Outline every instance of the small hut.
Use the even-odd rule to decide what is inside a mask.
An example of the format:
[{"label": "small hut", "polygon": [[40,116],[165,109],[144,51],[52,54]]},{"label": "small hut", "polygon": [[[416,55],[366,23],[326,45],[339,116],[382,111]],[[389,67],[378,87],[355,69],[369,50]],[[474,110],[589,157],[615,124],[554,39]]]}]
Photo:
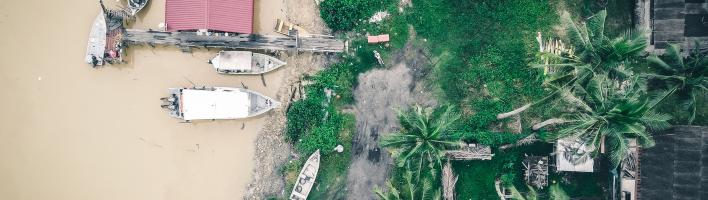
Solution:
[{"label": "small hut", "polygon": [[525,174],[524,179],[528,184],[540,189],[545,188],[548,184],[548,178],[549,172],[548,168],[549,164],[549,160],[547,156],[529,156],[527,155],[523,161],[523,165],[525,169]]},{"label": "small hut", "polygon": [[582,143],[579,139],[573,138],[563,138],[556,141],[555,149],[556,165],[556,171],[579,172],[593,172],[594,166],[594,160],[590,157],[589,152],[592,151],[592,147],[591,147],[586,144]]}]

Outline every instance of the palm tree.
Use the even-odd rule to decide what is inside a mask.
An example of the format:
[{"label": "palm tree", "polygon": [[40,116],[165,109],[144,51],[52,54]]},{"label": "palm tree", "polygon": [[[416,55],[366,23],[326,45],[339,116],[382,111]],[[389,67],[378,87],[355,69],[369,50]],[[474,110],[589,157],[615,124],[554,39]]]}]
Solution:
[{"label": "palm tree", "polygon": [[604,29],[607,12],[603,10],[587,19],[585,23],[578,24],[572,20],[569,13],[564,12],[562,16],[562,23],[565,28],[572,47],[562,50],[560,54],[548,53],[542,53],[542,56],[554,61],[550,63],[533,64],[537,68],[548,68],[550,72],[545,78],[544,84],[549,85],[553,92],[539,101],[527,104],[510,112],[498,114],[496,119],[501,119],[518,114],[534,105],[538,105],[557,95],[560,88],[568,88],[572,90],[579,87],[584,87],[596,74],[607,74],[614,79],[623,80],[631,77],[633,73],[630,68],[642,55],[647,46],[647,39],[644,31],[628,30],[622,35],[612,38],[605,35]]},{"label": "palm tree", "polygon": [[461,116],[455,111],[453,106],[445,106],[440,108],[435,111],[431,108],[423,108],[416,105],[406,112],[398,111],[398,117],[402,128],[397,132],[384,136],[381,142],[381,146],[387,147],[395,159],[398,167],[402,167],[406,166],[410,169],[418,169],[418,174],[420,174],[420,170],[425,166],[434,164],[441,167],[444,154],[444,150],[450,149],[458,146],[459,136],[452,133],[451,127]]},{"label": "palm tree", "polygon": [[547,76],[545,82],[548,84],[554,84],[560,87],[583,87],[597,74],[608,74],[611,78],[622,80],[631,76],[633,72],[629,69],[635,61],[641,58],[647,46],[647,39],[644,31],[630,30],[626,31],[623,35],[613,38],[606,36],[604,30],[607,12],[603,10],[588,18],[584,23],[575,23],[566,11],[562,16],[562,23],[566,30],[568,39],[573,47],[575,53],[563,53],[560,55],[549,54],[546,56],[555,57],[558,62],[554,64],[541,64],[536,66],[549,67],[552,73]]},{"label": "palm tree", "polygon": [[416,183],[413,179],[413,173],[407,170],[403,177],[403,182],[398,189],[392,184],[391,180],[386,181],[386,191],[379,187],[374,187],[374,192],[378,195],[380,199],[385,200],[441,200],[441,192],[439,188],[435,188],[430,178],[425,178],[420,181]]},{"label": "palm tree", "polygon": [[706,53],[701,53],[697,42],[694,49],[689,54],[685,59],[681,54],[679,45],[673,44],[668,47],[664,55],[660,57],[655,55],[649,56],[647,59],[654,70],[654,74],[647,74],[647,76],[655,80],[660,80],[669,92],[677,97],[681,105],[689,111],[689,115],[687,120],[688,124],[692,123],[696,116],[696,110],[699,105],[697,105],[696,97],[704,92],[708,91],[708,58],[706,58]]},{"label": "palm tree", "polygon": [[656,113],[653,109],[657,103],[664,99],[666,95],[651,99],[645,94],[643,84],[639,83],[637,78],[627,81],[615,81],[610,79],[605,75],[597,75],[588,82],[587,89],[580,88],[576,93],[580,101],[571,101],[570,106],[574,107],[561,117],[566,123],[564,128],[554,134],[551,139],[565,138],[569,137],[578,139],[581,143],[588,146],[590,150],[584,151],[571,152],[579,155],[569,157],[581,159],[596,155],[601,142],[605,142],[611,164],[616,168],[627,156],[629,147],[627,138],[636,138],[640,146],[647,148],[654,145],[654,140],[648,131],[668,128],[670,125],[667,121],[671,118],[669,115]]}]

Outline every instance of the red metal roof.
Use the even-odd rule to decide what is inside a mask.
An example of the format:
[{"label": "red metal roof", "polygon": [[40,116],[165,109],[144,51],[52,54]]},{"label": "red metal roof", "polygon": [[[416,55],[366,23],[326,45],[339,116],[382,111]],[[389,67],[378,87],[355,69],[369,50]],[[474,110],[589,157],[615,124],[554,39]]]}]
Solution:
[{"label": "red metal roof", "polygon": [[205,29],[228,32],[235,32],[248,34],[252,33],[253,17],[253,0],[166,0],[165,16],[168,31]]},{"label": "red metal roof", "polygon": [[380,35],[374,36],[369,36],[367,37],[368,41],[368,43],[375,43],[388,42],[389,40],[389,34],[384,34]]}]

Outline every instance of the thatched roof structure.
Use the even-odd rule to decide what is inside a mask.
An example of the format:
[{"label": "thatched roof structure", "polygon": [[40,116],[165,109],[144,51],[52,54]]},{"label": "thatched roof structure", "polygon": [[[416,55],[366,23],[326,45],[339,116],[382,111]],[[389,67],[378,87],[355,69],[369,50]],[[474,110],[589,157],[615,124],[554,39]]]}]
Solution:
[{"label": "thatched roof structure", "polygon": [[491,147],[483,145],[475,144],[469,144],[462,142],[458,150],[451,150],[445,152],[446,156],[451,160],[491,160],[494,154],[491,153]]}]

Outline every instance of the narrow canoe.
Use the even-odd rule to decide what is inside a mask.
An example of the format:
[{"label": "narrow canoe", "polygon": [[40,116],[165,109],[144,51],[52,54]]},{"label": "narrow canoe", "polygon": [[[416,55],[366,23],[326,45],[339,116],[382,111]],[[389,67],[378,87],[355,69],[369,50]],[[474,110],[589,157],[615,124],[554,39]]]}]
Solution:
[{"label": "narrow canoe", "polygon": [[319,167],[320,161],[320,151],[318,150],[310,156],[303,167],[294,186],[289,199],[292,200],[306,200],[315,182]]}]

